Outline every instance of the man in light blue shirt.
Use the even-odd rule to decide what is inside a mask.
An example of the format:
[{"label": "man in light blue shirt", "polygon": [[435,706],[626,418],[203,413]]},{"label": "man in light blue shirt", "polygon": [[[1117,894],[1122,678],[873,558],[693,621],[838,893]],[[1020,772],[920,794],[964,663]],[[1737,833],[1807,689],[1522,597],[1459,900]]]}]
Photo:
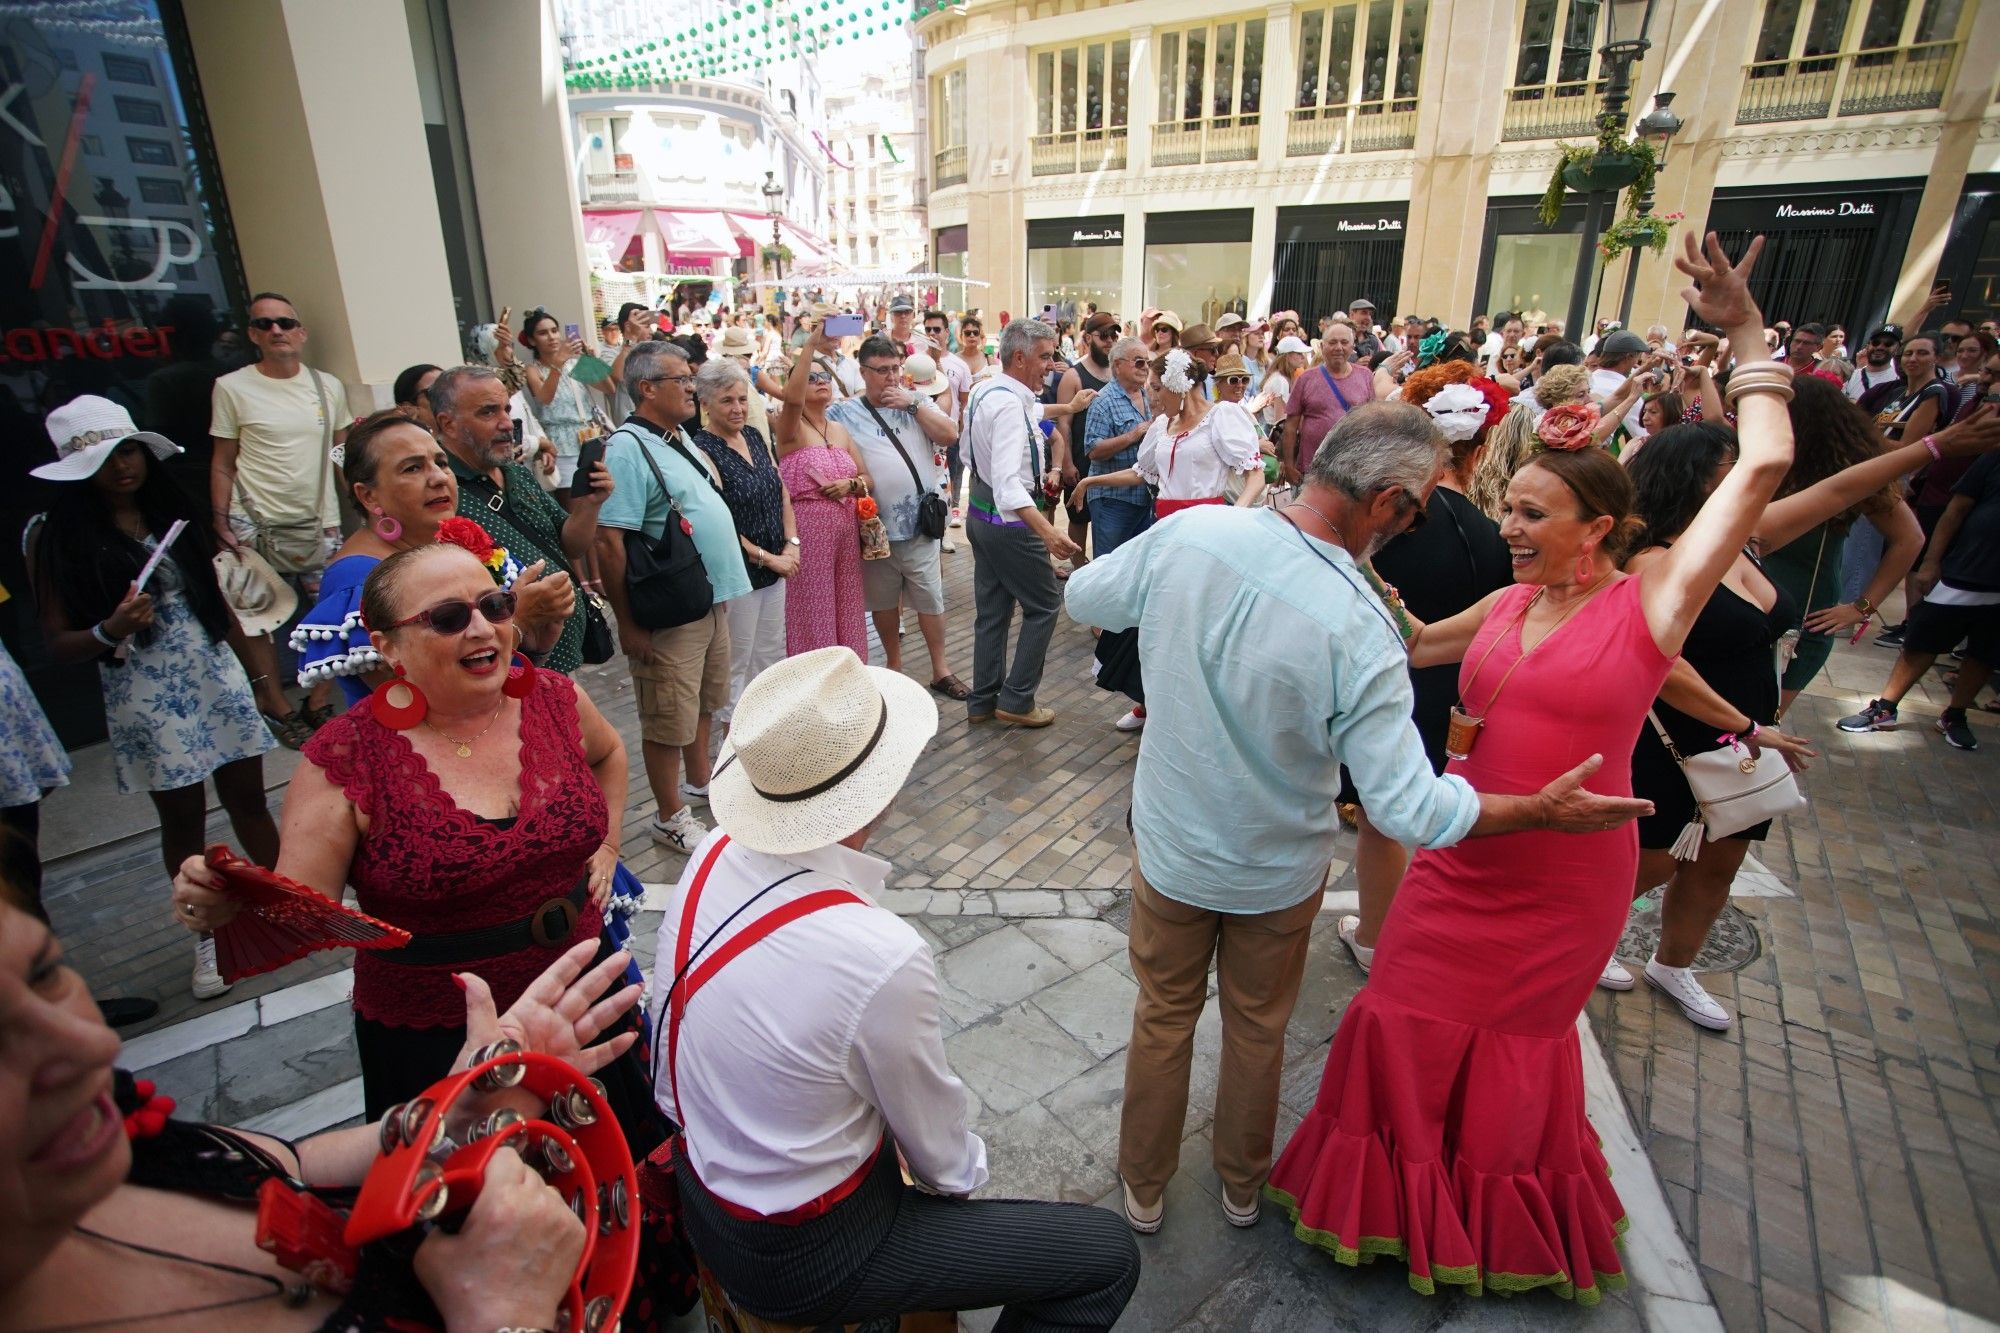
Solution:
[{"label": "man in light blue shirt", "polygon": [[1129,949],[1140,988],[1127,1060],[1119,1161],[1129,1222],[1139,1231],[1157,1230],[1181,1143],[1194,1025],[1204,1002],[1210,956],[1215,956],[1223,1019],[1223,1057],[1212,1132],[1228,1221],[1250,1226],[1271,1160],[1283,1045],[1334,848],[1340,763],[1346,762],[1375,825],[1406,846],[1445,847],[1465,837],[1547,827],[1596,830],[1630,817],[1641,803],[1591,796],[1572,772],[1534,796],[1482,796],[1456,775],[1434,776],[1412,721],[1406,650],[1388,613],[1356,567],[1421,512],[1446,458],[1444,440],[1421,408],[1389,403],[1356,407],[1317,449],[1298,502],[1283,512],[1215,506],[1180,513],[1071,575],[1065,597],[1073,619],[1110,630],[1139,627],[1149,715],[1133,788],[1134,869]]},{"label": "man in light blue shirt", "polygon": [[[709,735],[713,711],[727,704],[730,649],[725,603],[752,590],[736,526],[711,463],[689,440],[682,426],[694,413],[693,371],[682,349],[667,341],[640,343],[625,354],[624,385],[634,404],[632,415],[607,441],[605,460],[617,486],[617,504],[600,513],[597,546],[599,574],[617,617],[619,638],[633,679],[641,724],[643,761],[659,810],[648,831],[656,843],[686,855],[709,832],[684,803],[706,799],[709,770]],[[670,521],[688,524],[713,593],[710,612],[686,625],[648,631],[633,620],[627,598],[625,539],[633,531],[658,541]]]}]

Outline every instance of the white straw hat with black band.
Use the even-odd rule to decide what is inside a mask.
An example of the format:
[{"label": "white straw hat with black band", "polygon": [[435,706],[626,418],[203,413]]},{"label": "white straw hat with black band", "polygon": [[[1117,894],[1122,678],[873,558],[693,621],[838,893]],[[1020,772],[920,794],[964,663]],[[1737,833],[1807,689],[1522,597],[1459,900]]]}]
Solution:
[{"label": "white straw hat with black band", "polygon": [[48,413],[45,425],[57,451],[57,461],[32,468],[33,475],[55,481],[90,479],[125,439],[139,439],[158,460],[182,453],[180,447],[158,433],[139,430],[126,408],[108,399],[86,394]]},{"label": "white straw hat with black band", "polygon": [[729,732],[719,754],[707,799],[717,824],[735,840],[756,851],[781,856],[835,844],[868,824],[891,804],[940,722],[937,707],[926,687],[900,673],[867,666],[850,648],[829,647],[791,657],[769,667],[747,685],[736,705]]}]

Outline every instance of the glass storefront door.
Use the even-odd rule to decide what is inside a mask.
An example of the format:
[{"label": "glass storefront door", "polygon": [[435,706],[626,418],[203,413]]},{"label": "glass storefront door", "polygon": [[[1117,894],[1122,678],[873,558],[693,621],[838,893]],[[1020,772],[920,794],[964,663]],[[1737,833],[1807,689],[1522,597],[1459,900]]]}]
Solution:
[{"label": "glass storefront door", "polygon": [[1248,314],[1249,245],[1248,241],[1176,245],[1149,245],[1146,252],[1144,306],[1176,312],[1189,325],[1200,322],[1213,326],[1223,313]]}]

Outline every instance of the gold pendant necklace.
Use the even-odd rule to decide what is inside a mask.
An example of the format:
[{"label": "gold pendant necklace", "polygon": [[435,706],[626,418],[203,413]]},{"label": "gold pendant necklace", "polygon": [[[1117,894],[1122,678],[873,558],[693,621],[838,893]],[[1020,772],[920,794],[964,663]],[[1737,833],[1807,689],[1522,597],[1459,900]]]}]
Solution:
[{"label": "gold pendant necklace", "polygon": [[469,738],[462,739],[452,736],[438,728],[426,718],[424,724],[428,728],[455,746],[455,753],[460,759],[469,758],[473,755],[472,744],[486,734],[496,722],[505,705],[504,701],[481,730]]}]

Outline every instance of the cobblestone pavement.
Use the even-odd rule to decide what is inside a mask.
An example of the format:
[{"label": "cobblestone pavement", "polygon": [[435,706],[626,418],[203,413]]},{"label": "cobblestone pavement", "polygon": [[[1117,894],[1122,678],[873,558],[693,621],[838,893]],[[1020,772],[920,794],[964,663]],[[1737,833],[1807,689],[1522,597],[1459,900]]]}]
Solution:
[{"label": "cobblestone pavement", "polygon": [[[1594,1000],[1590,1012],[1624,1100],[1725,1323],[1732,1329],[1969,1327],[2000,1314],[1989,1234],[2000,1151],[1992,1110],[2000,1079],[1994,988],[2000,980],[1993,758],[1947,751],[1913,695],[1902,733],[1842,737],[1830,720],[1876,688],[1890,654],[1866,647],[1837,653],[1831,677],[1797,711],[1827,755],[1810,780],[1813,808],[1759,851],[1770,872],[1744,906],[1761,932],[1762,956],[1709,984],[1743,1018],[1731,1034],[1700,1034],[1647,990]],[[898,866],[885,904],[913,920],[938,952],[949,1056],[966,1083],[993,1161],[993,1192],[1114,1204],[1117,1109],[1134,988],[1125,954],[1126,806],[1135,737],[1111,729],[1123,705],[1089,681],[1090,634],[1065,620],[1052,650],[1042,698],[1062,716],[1043,732],[969,725],[947,700],[940,733],[872,848]],[[49,904],[76,960],[101,993],[151,994],[163,1015],[130,1038],[126,1063],[153,1075],[192,1114],[295,1134],[348,1120],[360,1109],[344,954],[309,959],[203,1005],[187,997],[188,940],[162,913],[163,877],[150,834],[52,862]],[[1412,1296],[1395,1263],[1353,1272],[1294,1242],[1274,1215],[1243,1232],[1223,1224],[1207,1136],[1220,1026],[1213,1001],[1200,1022],[1183,1170],[1168,1191],[1168,1226],[1142,1243],[1146,1274],[1124,1327],[1145,1330],[1698,1326],[1620,1296],[1584,1312],[1542,1294],[1511,1300]],[[1337,1014],[1363,980],[1332,935],[1332,910],[1323,915],[1288,1042],[1279,1142],[1311,1103]],[[648,884],[671,885],[682,864],[646,839],[650,804],[636,760],[622,834],[629,864]],[[953,616],[948,665],[970,672],[970,553],[945,557]],[[637,736],[629,681],[616,663],[580,676],[628,739]],[[928,679],[915,623],[905,641],[909,674]],[[1351,899],[1352,876],[1338,863],[1328,907]],[[635,923],[639,952],[650,955],[657,910]],[[1981,736],[2000,749],[2000,729],[1980,721]]]}]

